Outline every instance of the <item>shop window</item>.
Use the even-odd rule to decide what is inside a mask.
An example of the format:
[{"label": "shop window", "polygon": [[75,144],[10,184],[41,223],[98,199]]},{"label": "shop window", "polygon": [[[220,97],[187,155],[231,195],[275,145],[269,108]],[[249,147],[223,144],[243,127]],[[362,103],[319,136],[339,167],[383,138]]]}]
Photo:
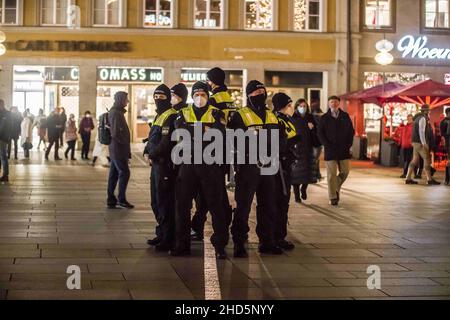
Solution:
[{"label": "shop window", "polygon": [[43,0],[41,3],[41,25],[58,25],[60,26],[67,25],[67,20],[68,16],[67,12],[69,7],[75,4],[75,0]]},{"label": "shop window", "polygon": [[445,29],[449,30],[450,28],[449,20],[450,4],[450,0],[425,0],[425,28],[430,29]]},{"label": "shop window", "polygon": [[174,14],[173,12],[174,0],[144,0],[144,27],[170,28],[173,27],[173,18]]},{"label": "shop window", "polygon": [[294,31],[321,31],[322,19],[322,0],[293,0],[293,15]]},{"label": "shop window", "polygon": [[254,30],[273,30],[274,26],[274,0],[245,0],[245,29]]},{"label": "shop window", "polygon": [[395,0],[362,0],[363,6],[362,10],[363,15],[362,19],[363,23],[363,29],[368,30],[394,30],[395,10]]},{"label": "shop window", "polygon": [[216,29],[222,29],[224,26],[224,17],[225,13],[224,4],[224,0],[195,0],[194,17],[195,21],[194,22],[195,28]]},{"label": "shop window", "polygon": [[122,20],[123,0],[94,0],[94,12],[93,22],[94,26],[111,26],[120,27],[122,24]]},{"label": "shop window", "polygon": [[0,0],[0,24],[5,25],[15,25],[19,24],[19,0]]}]

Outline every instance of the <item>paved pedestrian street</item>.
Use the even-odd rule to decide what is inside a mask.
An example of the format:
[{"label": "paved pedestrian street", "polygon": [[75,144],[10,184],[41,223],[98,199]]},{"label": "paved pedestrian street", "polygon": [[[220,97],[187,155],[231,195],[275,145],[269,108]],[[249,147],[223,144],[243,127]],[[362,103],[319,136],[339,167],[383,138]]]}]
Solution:
[{"label": "paved pedestrian street", "polygon": [[[133,211],[107,210],[105,200],[107,169],[100,166],[94,168],[80,162],[68,164],[64,161],[56,166],[52,160],[46,166],[35,160],[26,165],[20,162],[11,167],[11,184],[0,186],[0,299],[295,299],[450,299],[450,187],[407,186],[398,178],[399,170],[355,164],[342,195],[342,204],[337,209],[328,205],[325,182],[310,187],[308,200],[303,204],[291,203],[288,238],[294,241],[298,248],[281,256],[262,256],[256,253],[257,241],[254,233],[255,221],[254,207],[251,218],[250,259],[232,259],[232,243],[228,247],[229,259],[216,262],[210,242],[193,244],[193,256],[188,258],[173,258],[165,254],[157,254],[146,245],[146,240],[154,235],[155,220],[149,205],[149,169],[138,159],[134,159],[128,200],[137,206]],[[81,290],[68,290],[66,282],[69,276],[66,272],[71,264],[81,268]],[[381,269],[381,289],[369,290],[367,286],[367,268],[374,265]],[[208,221],[207,231],[211,234],[211,227]],[[442,182],[442,172],[437,176]]]}]

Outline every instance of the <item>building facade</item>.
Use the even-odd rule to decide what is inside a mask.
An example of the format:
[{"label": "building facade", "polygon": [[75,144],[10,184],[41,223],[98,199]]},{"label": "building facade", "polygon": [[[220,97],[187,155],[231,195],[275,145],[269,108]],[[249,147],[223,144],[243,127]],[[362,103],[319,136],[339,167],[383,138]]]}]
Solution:
[{"label": "building facade", "polygon": [[21,109],[30,108],[35,114],[40,107],[48,112],[60,105],[78,116],[89,110],[98,116],[111,106],[114,93],[122,89],[130,94],[131,107],[128,115],[135,142],[147,135],[149,122],[154,115],[152,93],[156,86],[163,82],[171,86],[181,81],[189,86],[197,80],[205,80],[205,70],[220,65],[227,73],[227,82],[238,103],[244,104],[243,91],[248,80],[257,79],[264,81],[271,92],[283,91],[291,95],[293,99],[303,98],[324,103],[329,94],[342,93],[347,90],[346,9],[336,0],[65,0],[0,0],[2,8],[0,29],[6,34],[6,53],[0,59],[0,95],[8,105],[17,105]]}]

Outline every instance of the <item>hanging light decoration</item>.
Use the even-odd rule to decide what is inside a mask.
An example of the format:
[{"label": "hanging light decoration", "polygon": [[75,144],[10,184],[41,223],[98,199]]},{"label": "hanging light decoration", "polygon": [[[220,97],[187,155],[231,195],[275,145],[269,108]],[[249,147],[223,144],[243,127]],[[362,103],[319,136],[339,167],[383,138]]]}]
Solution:
[{"label": "hanging light decoration", "polygon": [[306,28],[306,21],[307,5],[307,1],[305,0],[294,0],[294,29],[298,31],[307,29]]}]

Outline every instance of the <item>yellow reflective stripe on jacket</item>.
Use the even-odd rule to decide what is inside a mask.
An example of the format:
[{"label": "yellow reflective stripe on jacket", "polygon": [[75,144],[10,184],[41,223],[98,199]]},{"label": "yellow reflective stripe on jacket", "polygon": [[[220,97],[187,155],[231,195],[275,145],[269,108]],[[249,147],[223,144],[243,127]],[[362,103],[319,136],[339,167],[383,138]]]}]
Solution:
[{"label": "yellow reflective stripe on jacket", "polygon": [[221,91],[211,96],[211,98],[215,100],[217,104],[218,103],[234,103],[233,99],[232,98],[229,93],[225,91]]},{"label": "yellow reflective stripe on jacket", "polygon": [[266,116],[265,123],[263,123],[262,119],[253,111],[248,107],[245,107],[238,110],[237,111],[240,115],[246,127],[259,126],[270,124],[279,124],[279,120],[278,119],[272,111],[268,110],[266,110]]},{"label": "yellow reflective stripe on jacket", "polygon": [[280,118],[278,119],[285,125],[285,129],[286,133],[288,139],[292,139],[292,138],[296,137],[297,134],[296,129],[294,125],[291,121],[285,121],[284,119]]},{"label": "yellow reflective stripe on jacket", "polygon": [[153,124],[153,125],[162,127],[168,118],[172,115],[177,113],[177,111],[175,109],[171,108],[159,116],[157,118]]},{"label": "yellow reflective stripe on jacket", "polygon": [[213,110],[218,110],[217,108],[210,106],[207,107],[208,109],[199,121],[196,116],[192,105],[188,105],[190,106],[186,107],[181,110],[185,120],[188,123],[202,122],[203,123],[213,123],[217,120],[213,117]]}]

